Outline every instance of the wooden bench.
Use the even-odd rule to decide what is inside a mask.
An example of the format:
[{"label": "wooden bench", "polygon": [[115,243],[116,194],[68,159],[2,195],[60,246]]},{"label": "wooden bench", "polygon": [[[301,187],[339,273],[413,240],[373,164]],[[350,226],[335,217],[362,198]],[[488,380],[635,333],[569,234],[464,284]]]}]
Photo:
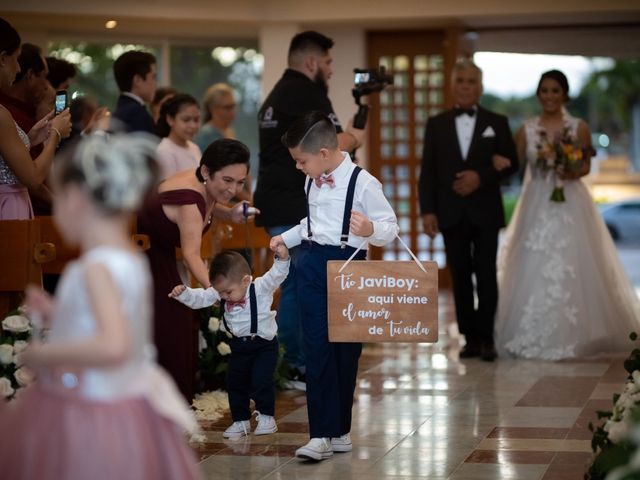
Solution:
[{"label": "wooden bench", "polygon": [[[256,227],[254,223],[249,223],[245,225],[219,222],[216,222],[213,227],[203,236],[201,246],[201,256],[206,263],[211,260],[218,251],[229,249],[243,251],[247,252],[252,261],[251,265],[254,276],[261,276],[269,269],[273,261],[269,246],[270,238],[264,229],[260,227]],[[180,249],[176,248],[176,257],[179,261],[183,258]]]},{"label": "wooden bench", "polygon": [[19,306],[21,295],[27,285],[31,284],[42,285],[43,266],[55,259],[56,253],[55,245],[42,240],[42,222],[38,219],[32,220],[0,220],[0,263],[1,267],[0,282],[0,314],[4,318],[7,312]]},{"label": "wooden bench", "polygon": [[36,217],[40,222],[41,228],[41,241],[51,244],[55,247],[55,257],[50,261],[43,264],[42,269],[44,274],[60,274],[68,262],[79,256],[79,250],[66,244],[54,223],[52,216],[40,216]]},{"label": "wooden bench", "polygon": [[[10,310],[18,306],[20,295],[28,284],[32,283],[42,285],[42,274],[60,274],[68,262],[78,257],[79,251],[65,243],[50,216],[40,216],[33,220],[0,221],[0,315],[5,315]],[[221,223],[217,223],[202,237],[201,256],[206,261],[211,260],[215,253],[223,249],[246,250],[252,260],[252,270],[256,277],[264,274],[272,264],[273,256],[269,249],[269,237],[263,228],[257,227],[252,223],[244,225]],[[143,250],[149,248],[149,240],[148,236],[135,233],[135,221],[131,220],[132,240]],[[182,259],[181,252],[176,249],[176,259]]]}]

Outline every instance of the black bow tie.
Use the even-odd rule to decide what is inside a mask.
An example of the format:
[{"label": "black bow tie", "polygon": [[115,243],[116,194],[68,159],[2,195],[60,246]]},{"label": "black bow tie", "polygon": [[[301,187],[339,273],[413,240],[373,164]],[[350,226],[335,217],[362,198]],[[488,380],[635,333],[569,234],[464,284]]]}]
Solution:
[{"label": "black bow tie", "polygon": [[462,115],[462,114],[466,114],[472,117],[474,116],[476,112],[474,108],[465,109],[459,107],[455,107],[453,110],[456,117]]}]

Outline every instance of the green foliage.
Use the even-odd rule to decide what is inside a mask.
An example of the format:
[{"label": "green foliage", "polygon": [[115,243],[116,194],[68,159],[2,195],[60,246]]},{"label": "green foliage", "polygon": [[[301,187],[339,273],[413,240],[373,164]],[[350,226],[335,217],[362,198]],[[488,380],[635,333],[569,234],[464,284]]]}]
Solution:
[{"label": "green foliage", "polygon": [[[609,472],[628,463],[629,459],[636,447],[629,442],[622,442],[619,444],[615,444],[603,439],[600,452],[595,458],[588,471],[585,475],[585,480],[604,480]],[[594,433],[594,440],[596,436]]]},{"label": "green foliage", "polygon": [[114,108],[119,92],[113,73],[113,62],[120,55],[126,51],[135,49],[147,51],[153,54],[160,60],[160,50],[151,46],[139,45],[127,45],[115,44],[111,45],[79,42],[81,43],[57,42],[49,45],[49,55],[66,60],[76,65],[78,72],[71,85],[70,91],[71,95],[87,95],[93,97],[99,105],[106,106],[110,109]]},{"label": "green foliage", "polygon": [[630,106],[640,101],[640,60],[615,60],[611,68],[593,73],[583,87],[580,96],[588,98],[591,104],[590,108],[599,114],[593,119],[592,129],[598,131],[627,131],[631,128]]},{"label": "green foliage", "polygon": [[627,372],[631,375],[635,370],[640,370],[640,349],[636,348],[632,350],[632,351],[628,358],[624,362],[624,367]]},{"label": "green foliage", "polygon": [[510,126],[514,133],[520,128],[526,119],[539,115],[540,111],[540,106],[537,98],[535,94],[527,97],[514,97],[502,98],[491,94],[485,93],[482,97],[481,102],[482,106],[490,110],[506,115],[509,120]]},{"label": "green foliage", "polygon": [[[608,150],[612,152],[626,152],[629,147],[629,132],[631,128],[631,113],[633,105],[640,103],[640,60],[614,60],[610,68],[593,72],[586,81],[579,93],[570,92],[571,99],[567,106],[568,110],[575,116],[585,119],[592,132],[604,132],[609,136],[611,143]],[[535,117],[540,114],[540,107],[536,94],[526,97],[515,97],[503,98],[487,93],[482,96],[481,104],[488,109],[504,114],[509,118],[511,129],[515,133],[527,118]]]},{"label": "green foliage", "polygon": [[[635,454],[637,446],[628,440],[624,440],[614,443],[610,440],[608,433],[604,428],[606,422],[602,422],[595,428],[591,422],[588,429],[593,432],[591,447],[594,454],[592,462],[584,476],[584,480],[604,480],[612,470],[629,464],[631,457]],[[635,348],[625,362],[625,369],[630,375],[640,367],[640,350]],[[621,411],[617,404],[620,394],[613,394],[613,403],[616,413],[616,417],[612,411],[596,411],[599,420],[620,419]],[[637,403],[631,410],[630,414],[634,425],[640,424],[640,407]],[[634,339],[638,336],[632,333],[629,338]],[[626,476],[622,478],[638,478],[631,476]]]},{"label": "green foliage", "polygon": [[252,164],[257,165],[258,139],[257,113],[260,99],[261,77],[262,70],[255,65],[254,58],[255,50],[252,45],[235,46],[223,48],[232,52],[236,58],[231,64],[223,65],[213,53],[216,49],[212,47],[172,46],[170,52],[170,66],[172,86],[179,90],[190,94],[201,102],[207,89],[215,83],[222,82],[229,84],[236,92],[237,109],[236,118],[233,126],[237,138],[247,145],[252,153]]},{"label": "green foliage", "polygon": [[504,193],[502,196],[503,204],[505,215],[505,219],[506,225],[508,225],[513,215],[519,196],[515,194],[511,193]]},{"label": "green foliage", "polygon": [[252,173],[257,173],[258,132],[257,123],[257,113],[260,101],[262,65],[256,46],[249,42],[229,47],[222,47],[225,51],[233,53],[232,62],[221,63],[221,57],[212,54],[221,47],[209,46],[174,45],[170,47],[170,65],[163,65],[160,47],[156,45],[112,44],[57,42],[49,45],[49,54],[55,57],[62,58],[76,65],[79,72],[71,84],[70,95],[87,95],[93,97],[99,105],[107,107],[112,110],[115,106],[119,91],[113,75],[113,61],[124,52],[133,49],[147,51],[155,55],[158,62],[158,85],[163,86],[162,78],[168,70],[171,85],[179,91],[190,94],[201,101],[207,88],[214,83],[225,82],[232,86],[237,93],[238,107],[234,126],[236,137],[247,145],[252,153]]}]

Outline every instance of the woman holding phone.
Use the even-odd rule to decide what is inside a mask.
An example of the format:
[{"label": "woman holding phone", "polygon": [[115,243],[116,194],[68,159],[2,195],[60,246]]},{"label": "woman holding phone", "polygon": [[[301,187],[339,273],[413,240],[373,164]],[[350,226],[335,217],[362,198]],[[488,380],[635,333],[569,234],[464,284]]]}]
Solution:
[{"label": "woman holding phone", "polygon": [[[28,134],[18,127],[8,110],[0,105],[0,220],[33,219],[33,211],[27,188],[36,188],[42,184],[48,175],[56,149],[61,139],[68,136],[71,128],[70,117],[68,110],[52,118],[53,112],[38,122]],[[16,30],[5,20],[0,17],[0,88],[3,89],[11,85],[20,69],[18,61],[21,39]],[[33,161],[29,154],[30,147],[44,142],[44,146],[40,155]]]}]

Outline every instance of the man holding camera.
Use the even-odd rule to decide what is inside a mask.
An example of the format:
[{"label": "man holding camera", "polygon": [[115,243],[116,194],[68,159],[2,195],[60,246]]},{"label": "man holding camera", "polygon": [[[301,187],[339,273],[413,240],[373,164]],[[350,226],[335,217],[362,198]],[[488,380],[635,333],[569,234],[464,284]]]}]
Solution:
[{"label": "man holding camera", "polygon": [[[315,31],[305,31],[294,36],[290,44],[288,55],[288,67],[265,100],[258,114],[260,151],[260,164],[254,200],[255,205],[262,213],[256,217],[256,225],[265,227],[270,236],[276,236],[296,225],[306,216],[306,198],[304,190],[305,175],[297,169],[287,149],[281,142],[281,137],[295,120],[310,111],[317,110],[327,114],[336,127],[340,150],[351,152],[362,144],[364,132],[349,125],[344,132],[328,97],[328,82],[332,74],[330,49],[334,46],[333,40]],[[291,253],[292,261],[288,277],[281,286],[281,296],[278,311],[279,341],[285,346],[285,360],[294,370],[293,378],[299,380],[292,385],[303,390],[306,386],[304,380],[305,365],[302,343],[295,270],[296,254],[294,249]]]}]

